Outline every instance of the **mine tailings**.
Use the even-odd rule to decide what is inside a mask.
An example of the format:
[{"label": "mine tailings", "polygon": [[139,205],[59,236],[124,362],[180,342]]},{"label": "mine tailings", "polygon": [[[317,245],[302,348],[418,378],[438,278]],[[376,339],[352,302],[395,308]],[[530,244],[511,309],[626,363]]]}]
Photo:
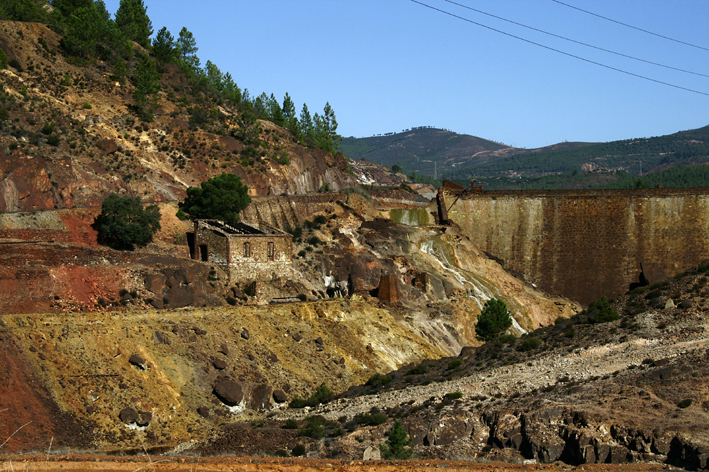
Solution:
[{"label": "mine tailings", "polygon": [[640,281],[641,267],[651,267],[655,273],[672,276],[694,267],[709,256],[709,189],[639,189],[617,190],[479,191],[465,192],[459,189],[444,189],[439,194],[439,208],[447,208],[446,219],[459,225],[467,236],[482,250],[504,261],[505,267],[518,272],[528,281],[551,293],[562,295],[586,304],[605,295],[611,298],[627,291],[631,285]]}]

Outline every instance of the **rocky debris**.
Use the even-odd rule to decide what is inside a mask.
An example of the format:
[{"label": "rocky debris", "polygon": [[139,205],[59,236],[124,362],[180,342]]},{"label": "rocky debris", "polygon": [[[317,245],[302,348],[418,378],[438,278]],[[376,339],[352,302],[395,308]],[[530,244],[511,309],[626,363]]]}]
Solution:
[{"label": "rocky debris", "polygon": [[227,344],[221,344],[221,345],[217,351],[227,356],[229,355],[229,348]]},{"label": "rocky debris", "polygon": [[202,417],[209,420],[210,414],[209,408],[205,407],[201,407],[197,408],[197,413]]},{"label": "rocky debris", "polygon": [[214,387],[213,392],[223,403],[229,406],[235,406],[239,404],[244,397],[242,387],[240,384],[232,380],[226,379],[217,382]]},{"label": "rocky debris", "polygon": [[295,332],[292,336],[292,339],[297,342],[300,342],[303,338],[300,334],[296,333]]},{"label": "rocky debris", "polygon": [[220,359],[215,359],[212,364],[213,364],[214,368],[219,369],[217,370],[222,370],[226,369],[227,365],[228,364],[224,361]]},{"label": "rocky debris", "polygon": [[142,370],[146,370],[147,368],[147,361],[137,354],[132,354],[129,359],[129,363],[141,369]]},{"label": "rocky debris", "polygon": [[249,329],[243,328],[241,332],[241,337],[246,340],[250,339],[250,334],[248,330]]}]

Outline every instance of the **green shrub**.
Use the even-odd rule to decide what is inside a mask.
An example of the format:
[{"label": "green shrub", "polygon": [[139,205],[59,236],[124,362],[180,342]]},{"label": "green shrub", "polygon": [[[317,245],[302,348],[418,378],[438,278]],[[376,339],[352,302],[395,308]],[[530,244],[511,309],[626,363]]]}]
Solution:
[{"label": "green shrub", "polygon": [[92,109],[92,105],[90,103],[86,102],[83,104],[83,108],[86,109]]},{"label": "green shrub", "polygon": [[285,429],[297,429],[298,427],[298,421],[292,418],[286,421],[282,428]]},{"label": "green shrub", "polygon": [[8,62],[8,65],[14,68],[19,72],[22,72],[23,70],[22,66],[21,65],[17,59],[13,59]]},{"label": "green shrub", "polygon": [[59,145],[60,143],[60,139],[59,135],[55,134],[52,134],[46,137],[47,144],[48,144],[55,147]]},{"label": "green shrub", "polygon": [[462,364],[462,360],[458,359],[453,359],[448,363],[447,368],[448,370],[452,370],[457,368],[461,366]]},{"label": "green shrub", "polygon": [[407,375],[420,375],[425,374],[429,372],[429,368],[425,365],[422,363],[411,369],[404,374]]},{"label": "green shrub", "polygon": [[300,444],[298,444],[293,448],[291,452],[292,456],[297,457],[303,456],[305,454],[306,450],[304,445]]},{"label": "green shrub", "polygon": [[318,388],[315,393],[305,400],[299,398],[295,398],[290,402],[289,406],[292,408],[302,408],[306,406],[312,407],[324,402],[328,399],[333,396],[333,395],[329,388],[323,382]]},{"label": "green shrub", "polygon": [[604,294],[598,301],[594,302],[589,305],[589,312],[593,309],[597,310],[594,316],[594,323],[603,323],[613,321],[619,319],[619,314],[611,307],[609,301]]},{"label": "green shrub", "polygon": [[402,427],[401,422],[397,420],[390,431],[387,434],[387,441],[379,446],[382,453],[382,458],[388,460],[394,459],[399,460],[406,460],[412,458],[413,452],[413,448],[409,447],[412,440],[409,436],[406,430]]},{"label": "green shrub", "polygon": [[8,64],[8,59],[6,54],[1,48],[0,50],[0,69],[4,69],[7,68]]},{"label": "green shrub", "polygon": [[309,437],[313,439],[320,439],[327,434],[326,426],[327,422],[324,417],[318,415],[306,417],[305,420],[305,426],[299,429],[298,435],[301,436]]},{"label": "green shrub", "polygon": [[491,341],[495,339],[512,325],[512,320],[510,312],[507,308],[505,302],[499,299],[491,299],[486,302],[480,315],[478,318],[478,322],[475,328],[477,337],[482,340],[487,341]]},{"label": "green shrub", "polygon": [[393,378],[377,373],[370,377],[366,383],[366,385],[374,388],[388,386],[391,382]]},{"label": "green shrub", "polygon": [[517,347],[517,351],[526,352],[533,350],[537,348],[541,345],[541,340],[537,337],[528,337]]},{"label": "green shrub", "polygon": [[445,396],[446,399],[455,400],[455,399],[459,399],[463,397],[463,395],[461,392],[457,391],[458,392],[447,393]]}]

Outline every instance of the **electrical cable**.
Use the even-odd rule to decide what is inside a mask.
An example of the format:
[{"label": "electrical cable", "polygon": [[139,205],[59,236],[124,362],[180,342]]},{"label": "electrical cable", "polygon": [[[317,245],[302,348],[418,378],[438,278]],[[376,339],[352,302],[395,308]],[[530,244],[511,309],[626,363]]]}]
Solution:
[{"label": "electrical cable", "polygon": [[433,10],[487,29],[549,50],[571,57],[578,59],[582,61],[639,78],[671,87],[687,91],[702,95],[709,96],[709,93],[703,92],[673,84],[644,76],[604,64],[588,59],[563,51],[505,32],[474,21],[416,0],[410,0],[413,2]]},{"label": "electrical cable", "polygon": [[456,2],[451,0],[443,0],[449,3],[501,20],[513,24],[554,37],[578,44],[605,52],[642,62],[653,65],[686,73],[709,78],[709,75],[682,69],[654,62],[606,49],[586,43],[572,39],[552,33],[526,25],[476,9]]},{"label": "electrical cable", "polygon": [[709,51],[709,48],[704,47],[672,38],[643,29],[606,17],[568,4],[557,0],[551,0],[554,2],[585,13],[631,28],[648,34],[679,43],[700,49],[707,51]]}]

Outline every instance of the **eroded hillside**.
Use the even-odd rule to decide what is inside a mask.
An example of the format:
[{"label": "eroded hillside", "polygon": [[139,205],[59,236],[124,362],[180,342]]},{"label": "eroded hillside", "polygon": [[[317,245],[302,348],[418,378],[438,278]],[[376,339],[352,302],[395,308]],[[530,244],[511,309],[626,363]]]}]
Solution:
[{"label": "eroded hillside", "polygon": [[145,201],[170,201],[183,198],[186,189],[223,172],[237,173],[248,185],[252,195],[304,194],[317,191],[327,184],[329,189],[336,190],[356,184],[356,177],[346,172],[348,164],[342,154],[334,156],[318,148],[306,148],[298,144],[289,131],[268,121],[260,121],[260,134],[248,143],[236,138],[238,111],[217,103],[203,92],[195,92],[176,66],[167,64],[161,76],[161,90],[158,94],[159,105],[153,122],[140,122],[133,107],[133,86],[130,80],[122,84],[111,79],[108,67],[99,60],[78,66],[62,54],[59,36],[43,24],[2,21],[0,25],[0,46],[17,67],[0,70],[3,86],[2,108],[3,116],[0,137],[0,212],[97,206],[110,191],[140,196]]}]

